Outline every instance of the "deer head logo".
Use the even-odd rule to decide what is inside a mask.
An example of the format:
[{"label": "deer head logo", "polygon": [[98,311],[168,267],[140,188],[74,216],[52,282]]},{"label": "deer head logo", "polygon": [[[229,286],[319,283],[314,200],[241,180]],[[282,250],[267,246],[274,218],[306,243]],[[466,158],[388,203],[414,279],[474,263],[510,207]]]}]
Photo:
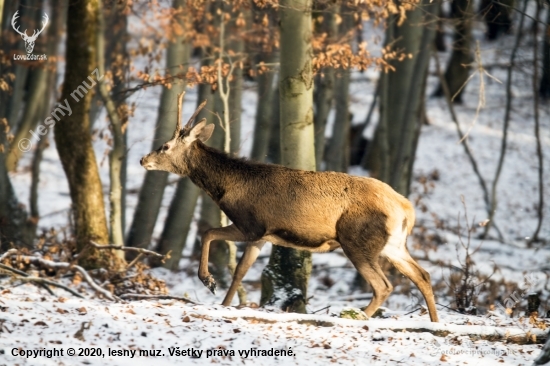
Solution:
[{"label": "deer head logo", "polygon": [[38,30],[35,29],[31,37],[26,34],[27,29],[23,32],[19,31],[19,25],[16,29],[16,19],[19,18],[18,11],[12,16],[12,21],[11,23],[14,30],[21,35],[25,43],[25,47],[28,54],[32,53],[34,48],[35,42],[37,38],[42,32],[48,23],[49,18],[48,18],[47,14],[44,14],[44,20],[42,23],[42,29]]}]

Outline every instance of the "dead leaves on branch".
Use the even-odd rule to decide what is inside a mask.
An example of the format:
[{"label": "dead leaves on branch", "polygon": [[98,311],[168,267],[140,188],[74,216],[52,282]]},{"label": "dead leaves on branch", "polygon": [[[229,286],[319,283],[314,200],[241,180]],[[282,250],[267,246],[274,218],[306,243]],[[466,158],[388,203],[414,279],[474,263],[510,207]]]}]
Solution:
[{"label": "dead leaves on branch", "polygon": [[[372,56],[365,42],[361,42],[355,49],[350,45],[354,32],[362,28],[363,22],[371,20],[376,26],[391,15],[395,15],[400,25],[406,17],[406,12],[414,8],[419,1],[369,0],[340,1],[342,11],[353,14],[355,29],[339,39],[328,37],[326,33],[312,35],[312,64],[314,73],[326,67],[341,69],[355,68],[361,71],[371,67],[388,71],[394,68],[388,63],[393,60],[401,61],[412,56],[388,46],[382,49],[381,57]],[[155,20],[160,26],[153,30],[154,37],[144,33],[132,55],[140,55],[156,61],[160,60],[161,51],[170,42],[189,42],[195,49],[200,48],[207,52],[202,56],[212,58],[219,53],[216,46],[220,31],[215,20],[218,14],[209,7],[207,2],[203,0],[187,1],[185,7],[176,9],[163,7],[156,3],[150,6],[153,11]],[[228,45],[232,39],[244,39],[247,45],[247,50],[252,53],[260,52],[271,53],[279,47],[278,13],[279,2],[266,0],[240,0],[230,2],[225,0],[225,22],[233,29],[228,34]],[[180,65],[180,71],[170,73],[166,70],[149,71],[149,67],[136,71],[138,79],[142,80],[143,84],[131,90],[160,85],[170,88],[175,81],[183,80],[190,86],[200,83],[210,84],[214,90],[217,84],[217,65],[221,60],[212,60],[212,65],[198,67],[190,65]],[[250,54],[242,54],[230,60],[223,58],[223,77],[227,76],[231,62],[236,70],[240,70],[252,77],[275,69],[277,65],[256,64]],[[319,10],[312,22],[321,22],[325,14]],[[322,9],[327,1],[313,2],[314,9]],[[246,15],[253,3],[253,8],[261,10],[252,12],[252,19]],[[341,20],[343,13],[336,16]]]},{"label": "dead leaves on branch", "polygon": [[[11,249],[0,256],[0,271],[10,275],[12,282],[30,282],[43,287],[47,286],[50,294],[54,294],[49,287],[61,289],[69,292],[73,295],[79,297],[90,289],[101,297],[111,300],[118,300],[119,296],[127,293],[149,295],[164,295],[168,293],[165,282],[154,277],[149,273],[148,268],[145,264],[134,261],[122,271],[116,271],[104,268],[87,270],[77,265],[77,256],[72,255],[72,244],[68,241],[63,245],[52,240],[48,240],[37,249],[31,251],[25,248],[19,249]],[[139,253],[143,255],[154,255],[164,257],[157,253]],[[109,246],[104,250],[116,250],[115,246]],[[91,245],[95,249],[102,249],[103,246]],[[61,279],[68,276],[71,280],[70,282]]]}]

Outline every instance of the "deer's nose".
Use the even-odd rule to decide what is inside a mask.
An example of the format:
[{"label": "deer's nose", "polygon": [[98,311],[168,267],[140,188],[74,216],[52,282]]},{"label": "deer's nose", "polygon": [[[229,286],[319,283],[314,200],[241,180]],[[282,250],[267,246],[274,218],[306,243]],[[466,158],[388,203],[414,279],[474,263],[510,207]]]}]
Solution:
[{"label": "deer's nose", "polygon": [[144,158],[143,156],[140,160],[140,164],[142,167],[144,162]]}]

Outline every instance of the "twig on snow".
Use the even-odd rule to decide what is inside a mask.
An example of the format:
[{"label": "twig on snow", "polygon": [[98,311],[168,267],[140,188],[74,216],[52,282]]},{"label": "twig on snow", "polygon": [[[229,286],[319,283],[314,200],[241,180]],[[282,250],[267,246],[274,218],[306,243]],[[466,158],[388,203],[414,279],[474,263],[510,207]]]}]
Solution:
[{"label": "twig on snow", "polygon": [[119,296],[122,299],[127,299],[148,300],[152,299],[167,300],[177,300],[186,302],[192,304],[196,305],[200,305],[200,304],[189,299],[188,298],[168,295],[149,295],[141,294],[127,293]]}]

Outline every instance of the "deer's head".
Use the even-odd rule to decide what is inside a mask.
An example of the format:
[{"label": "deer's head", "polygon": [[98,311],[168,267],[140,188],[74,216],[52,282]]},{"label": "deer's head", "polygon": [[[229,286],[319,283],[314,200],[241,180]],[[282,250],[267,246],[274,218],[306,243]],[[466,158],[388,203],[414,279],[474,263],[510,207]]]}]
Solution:
[{"label": "deer's head", "polygon": [[186,176],[189,174],[188,159],[187,157],[192,144],[197,140],[205,142],[210,138],[214,129],[214,124],[206,125],[206,119],[203,119],[194,125],[195,118],[206,103],[206,100],[199,106],[185,126],[182,126],[180,122],[181,110],[181,103],[184,92],[178,96],[178,119],[174,133],[171,139],[155,150],[145,156],[140,160],[140,164],[147,170],[156,170],[165,171],[177,174],[181,176]]},{"label": "deer's head", "polygon": [[32,53],[34,48],[35,42],[37,38],[42,32],[45,28],[48,23],[49,18],[48,18],[47,14],[44,14],[44,20],[42,23],[42,29],[39,30],[35,29],[31,37],[26,34],[27,29],[23,32],[19,31],[19,26],[16,27],[16,19],[19,18],[18,11],[12,16],[12,21],[11,23],[14,30],[21,35],[25,43],[25,47],[28,54]]}]

